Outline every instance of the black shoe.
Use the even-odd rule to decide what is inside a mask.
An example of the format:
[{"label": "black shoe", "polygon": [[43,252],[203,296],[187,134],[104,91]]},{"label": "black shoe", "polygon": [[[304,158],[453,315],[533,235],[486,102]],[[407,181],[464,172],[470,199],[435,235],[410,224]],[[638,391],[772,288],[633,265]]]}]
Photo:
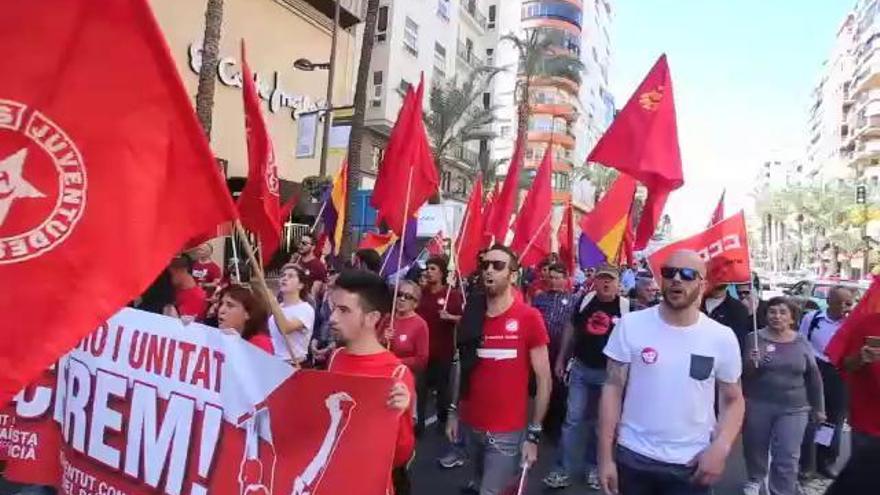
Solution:
[{"label": "black shoe", "polygon": [[830,479],[836,479],[839,473],[830,467],[822,467],[817,470],[817,474],[825,478]]},{"label": "black shoe", "polygon": [[468,484],[460,489],[460,493],[465,494],[472,494],[479,495],[480,489],[477,483],[471,480]]}]

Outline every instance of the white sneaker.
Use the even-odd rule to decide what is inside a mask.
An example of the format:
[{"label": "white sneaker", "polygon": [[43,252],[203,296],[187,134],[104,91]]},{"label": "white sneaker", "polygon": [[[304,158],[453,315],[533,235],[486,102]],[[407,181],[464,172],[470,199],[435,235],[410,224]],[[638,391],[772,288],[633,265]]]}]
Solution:
[{"label": "white sneaker", "polygon": [[746,482],[743,487],[743,495],[761,495],[761,485],[758,483],[750,482]]},{"label": "white sneaker", "polygon": [[598,472],[596,469],[593,468],[588,471],[586,479],[588,487],[592,490],[597,491],[601,490],[601,485],[599,481]]}]

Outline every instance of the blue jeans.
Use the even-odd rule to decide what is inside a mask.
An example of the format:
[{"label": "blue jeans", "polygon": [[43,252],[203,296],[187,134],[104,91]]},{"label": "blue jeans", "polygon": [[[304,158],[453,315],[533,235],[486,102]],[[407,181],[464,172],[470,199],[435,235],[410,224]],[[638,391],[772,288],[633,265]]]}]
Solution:
[{"label": "blue jeans", "polygon": [[587,466],[594,469],[597,465],[597,429],[598,407],[602,387],[606,378],[606,370],[587,367],[575,358],[569,374],[568,394],[565,419],[562,427],[561,448],[558,453],[557,467],[571,477],[585,474]]},{"label": "blue jeans", "polygon": [[461,426],[467,449],[475,470],[475,482],[479,488],[479,495],[499,495],[503,493],[516,483],[517,476],[521,468],[521,449],[525,438],[524,431],[497,433],[476,430],[462,422]]},{"label": "blue jeans", "polygon": [[711,487],[695,485],[690,482],[690,478],[695,471],[695,467],[660,462],[641,455],[621,446],[617,446],[616,459],[618,471],[620,493],[624,495],[712,495]]}]

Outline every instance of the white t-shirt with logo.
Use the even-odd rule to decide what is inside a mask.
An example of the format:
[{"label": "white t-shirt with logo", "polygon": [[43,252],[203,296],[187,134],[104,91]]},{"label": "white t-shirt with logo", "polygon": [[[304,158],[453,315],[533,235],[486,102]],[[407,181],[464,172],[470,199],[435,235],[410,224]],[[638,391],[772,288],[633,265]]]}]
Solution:
[{"label": "white t-shirt with logo", "polygon": [[293,350],[293,355],[297,362],[306,359],[314,325],[315,312],[312,306],[306,302],[300,302],[295,304],[281,307],[286,318],[299,320],[305,328],[300,331],[293,332],[284,336],[276,323],[274,315],[269,317],[268,325],[275,355],[288,361],[292,358],[288,346]]},{"label": "white t-shirt with logo", "polygon": [[715,382],[737,383],[743,370],[737,338],[731,329],[716,322],[701,313],[696,324],[686,327],[676,327],[666,324],[659,315],[659,306],[633,312],[623,316],[614,329],[604,350],[605,355],[614,360],[630,364],[617,441],[621,446],[657,461],[685,465],[710,444],[715,422]]}]

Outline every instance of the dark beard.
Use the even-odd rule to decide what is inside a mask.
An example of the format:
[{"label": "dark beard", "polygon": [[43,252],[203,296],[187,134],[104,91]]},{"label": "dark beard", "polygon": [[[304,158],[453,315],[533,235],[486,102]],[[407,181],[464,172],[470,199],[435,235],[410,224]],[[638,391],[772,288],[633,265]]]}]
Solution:
[{"label": "dark beard", "polygon": [[662,297],[665,304],[669,307],[673,309],[678,310],[684,309],[689,307],[700,297],[699,290],[695,289],[690,294],[686,295],[685,301],[681,303],[675,303],[671,302],[664,290]]}]

